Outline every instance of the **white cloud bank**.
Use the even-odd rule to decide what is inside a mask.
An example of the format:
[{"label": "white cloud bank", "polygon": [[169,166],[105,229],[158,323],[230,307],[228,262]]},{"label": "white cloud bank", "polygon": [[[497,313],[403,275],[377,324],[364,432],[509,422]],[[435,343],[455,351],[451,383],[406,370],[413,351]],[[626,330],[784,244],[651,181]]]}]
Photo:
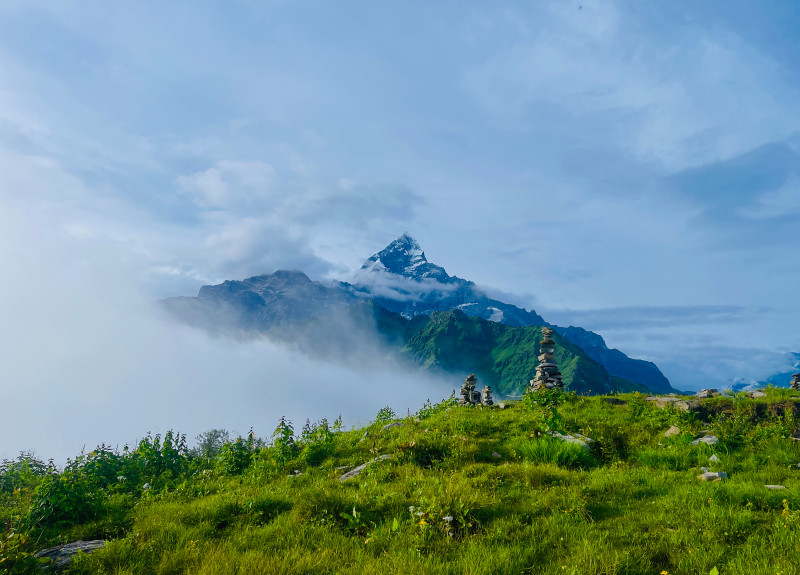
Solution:
[{"label": "white cloud bank", "polygon": [[399,413],[417,409],[428,397],[436,400],[451,392],[445,383],[395,372],[377,360],[363,367],[327,364],[265,341],[239,342],[211,338],[204,333],[167,322],[134,287],[135,266],[127,266],[113,249],[100,249],[34,220],[28,215],[7,206],[0,214],[0,260],[6,280],[0,283],[0,364],[0,395],[3,399],[3,414],[0,420],[0,457],[14,457],[20,449],[34,449],[41,457],[54,457],[60,461],[103,442],[118,446],[135,440],[149,431],[162,432],[172,428],[193,436],[215,426],[246,433],[251,425],[259,435],[269,435],[281,415],[286,415],[299,426],[306,420],[343,415],[346,425],[369,421],[382,406],[389,405]]}]

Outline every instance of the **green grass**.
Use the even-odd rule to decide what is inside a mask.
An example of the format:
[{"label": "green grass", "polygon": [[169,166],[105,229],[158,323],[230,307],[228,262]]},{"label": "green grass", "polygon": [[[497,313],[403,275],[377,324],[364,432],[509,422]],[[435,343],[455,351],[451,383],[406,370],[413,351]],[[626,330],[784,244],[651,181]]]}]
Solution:
[{"label": "green grass", "polygon": [[[558,408],[561,431],[581,433],[596,440],[589,450],[548,437],[551,411],[515,403],[505,410],[444,405],[425,407],[422,418],[402,418],[403,425],[384,430],[382,421],[363,429],[310,434],[281,448],[249,443],[245,472],[229,476],[224,460],[181,454],[187,461],[152,479],[149,491],[130,483],[94,487],[101,509],[91,519],[40,526],[30,508],[42,479],[26,475],[0,489],[0,519],[27,536],[26,551],[77,538],[107,537],[107,547],[75,561],[67,573],[162,574],[338,573],[545,574],[691,574],[708,572],[783,575],[800,573],[800,444],[788,438],[798,425],[786,404],[800,402],[800,394],[772,389],[762,401],[740,398],[708,400],[702,416],[657,409],[636,394],[620,395],[625,405],[614,405],[599,397],[567,397]],[[381,453],[392,457],[369,465],[359,477],[340,483],[338,466],[355,466],[373,459]],[[729,480],[716,483],[697,482],[700,466],[729,472]],[[689,444],[701,429],[721,438],[717,446]],[[662,434],[672,424],[685,432],[669,439]],[[783,484],[786,490],[770,491],[764,484]],[[34,572],[32,567],[20,567],[18,572]]]}]

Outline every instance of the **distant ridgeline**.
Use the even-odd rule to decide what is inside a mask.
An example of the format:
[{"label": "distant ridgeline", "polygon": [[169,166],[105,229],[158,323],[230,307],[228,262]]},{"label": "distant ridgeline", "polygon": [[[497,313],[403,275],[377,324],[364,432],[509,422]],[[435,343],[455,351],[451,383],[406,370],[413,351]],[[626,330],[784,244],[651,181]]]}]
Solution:
[{"label": "distant ridgeline", "polygon": [[168,311],[186,323],[215,333],[245,337],[261,334],[295,344],[306,352],[325,356],[345,358],[363,342],[364,333],[381,333],[381,344],[389,347],[391,359],[461,376],[473,372],[501,396],[520,393],[534,377],[543,325],[555,329],[556,357],[566,389],[584,393],[639,390],[660,393],[673,392],[669,382],[653,363],[630,358],[617,349],[609,349],[601,336],[578,327],[560,327],[549,324],[539,314],[488,297],[472,282],[447,274],[444,268],[428,262],[417,241],[405,234],[365,262],[355,282],[314,283],[303,272],[280,270],[274,273],[201,288],[197,297],[175,297],[160,302]]}]

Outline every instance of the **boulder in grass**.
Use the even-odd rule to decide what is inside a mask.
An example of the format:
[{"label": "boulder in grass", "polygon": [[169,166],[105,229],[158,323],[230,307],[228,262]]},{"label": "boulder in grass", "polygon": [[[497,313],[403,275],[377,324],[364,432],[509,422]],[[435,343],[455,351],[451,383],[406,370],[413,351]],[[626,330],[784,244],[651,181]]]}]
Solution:
[{"label": "boulder in grass", "polygon": [[764,486],[764,487],[771,490],[784,490],[787,488],[786,487],[782,485],[772,484],[768,484]]},{"label": "boulder in grass", "polygon": [[692,445],[697,445],[703,443],[708,445],[712,445],[717,444],[719,440],[716,436],[712,435],[708,435],[698,438],[691,442]]},{"label": "boulder in grass", "polygon": [[678,427],[673,425],[668,430],[664,432],[664,436],[667,437],[672,437],[680,434],[682,430]]},{"label": "boulder in grass", "polygon": [[697,479],[701,481],[721,481],[728,477],[727,473],[722,471],[718,472],[713,472],[707,471],[697,476]]},{"label": "boulder in grass", "polygon": [[62,569],[67,567],[77,553],[90,553],[105,546],[106,542],[103,540],[94,540],[90,541],[77,541],[41,550],[35,554],[36,557],[50,559],[52,562],[50,566],[53,569]]},{"label": "boulder in grass", "polygon": [[368,462],[361,465],[346,473],[339,477],[339,481],[343,482],[358,476],[366,469],[369,464],[374,463],[388,459],[392,456],[389,455],[382,455],[375,458]]},{"label": "boulder in grass", "polygon": [[562,441],[569,443],[573,443],[579,445],[585,449],[590,449],[589,444],[595,441],[592,439],[577,433],[569,434],[562,434],[556,431],[547,433],[551,436]]}]

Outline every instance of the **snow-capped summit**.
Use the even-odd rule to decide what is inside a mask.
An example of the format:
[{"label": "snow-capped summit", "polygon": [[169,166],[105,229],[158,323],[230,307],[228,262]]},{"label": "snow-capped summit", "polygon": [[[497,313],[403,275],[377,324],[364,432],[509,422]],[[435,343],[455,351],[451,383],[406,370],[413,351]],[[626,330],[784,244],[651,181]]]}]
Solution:
[{"label": "snow-capped summit", "polygon": [[418,242],[406,232],[381,251],[370,257],[364,264],[360,270],[365,271],[385,272],[419,280],[429,278],[442,282],[446,282],[451,279],[443,268],[427,261],[425,255]]}]

